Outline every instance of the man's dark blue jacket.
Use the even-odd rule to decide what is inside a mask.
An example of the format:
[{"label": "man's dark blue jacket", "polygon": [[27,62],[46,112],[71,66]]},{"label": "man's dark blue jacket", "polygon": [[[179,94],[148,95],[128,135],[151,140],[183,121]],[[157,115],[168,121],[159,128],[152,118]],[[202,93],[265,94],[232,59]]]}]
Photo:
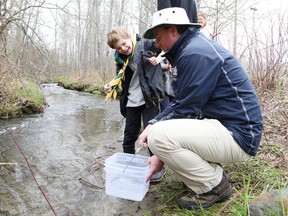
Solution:
[{"label": "man's dark blue jacket", "polygon": [[175,97],[169,107],[149,122],[153,123],[162,120],[185,118],[199,118],[216,119],[222,123],[228,130],[232,132],[235,140],[247,154],[254,156],[259,146],[262,132],[263,122],[259,102],[254,89],[250,81],[248,76],[238,60],[226,49],[216,42],[210,40],[196,29],[187,29],[169,51],[165,55],[174,68],[173,73],[173,88],[175,93]]}]

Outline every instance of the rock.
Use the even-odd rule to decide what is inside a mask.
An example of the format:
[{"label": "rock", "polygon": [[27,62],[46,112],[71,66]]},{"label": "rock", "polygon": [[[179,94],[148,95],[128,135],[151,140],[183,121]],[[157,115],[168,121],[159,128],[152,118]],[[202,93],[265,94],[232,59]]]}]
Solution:
[{"label": "rock", "polygon": [[288,215],[288,191],[287,189],[283,189],[281,190],[273,190],[262,194],[258,197],[252,201],[249,207],[250,216],[268,216],[272,215],[283,216]]}]

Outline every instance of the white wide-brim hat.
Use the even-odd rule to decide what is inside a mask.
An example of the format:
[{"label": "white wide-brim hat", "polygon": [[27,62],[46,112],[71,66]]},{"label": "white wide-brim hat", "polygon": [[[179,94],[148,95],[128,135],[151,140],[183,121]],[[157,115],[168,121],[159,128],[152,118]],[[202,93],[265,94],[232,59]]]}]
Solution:
[{"label": "white wide-brim hat", "polygon": [[156,29],[162,26],[169,25],[175,25],[191,27],[200,28],[202,24],[196,23],[190,23],[189,19],[185,10],[185,9],[177,7],[172,7],[170,8],[166,8],[158,11],[153,14],[153,16],[152,27],[145,31],[143,35],[143,37],[147,39],[151,39],[155,38],[153,32]]}]

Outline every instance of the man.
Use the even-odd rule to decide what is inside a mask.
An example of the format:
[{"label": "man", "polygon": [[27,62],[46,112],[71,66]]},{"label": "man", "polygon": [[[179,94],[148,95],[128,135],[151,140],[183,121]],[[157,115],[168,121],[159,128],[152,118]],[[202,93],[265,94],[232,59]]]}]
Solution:
[{"label": "man", "polygon": [[188,195],[180,198],[178,202],[182,208],[192,209],[207,208],[217,202],[226,201],[233,191],[220,163],[237,163],[256,155],[262,134],[262,117],[258,99],[249,78],[237,59],[227,50],[212,40],[207,39],[199,30],[201,25],[197,23],[190,23],[186,13],[184,9],[175,7],[161,10],[154,13],[152,27],[144,33],[144,37],[148,39],[156,38],[156,46],[165,52],[165,56],[172,65],[173,85],[175,96],[170,104],[164,111],[148,122],[148,125],[139,137],[139,145],[149,147],[155,155],[149,158],[150,170],[147,180],[165,164],[173,171],[175,175],[192,190]]}]

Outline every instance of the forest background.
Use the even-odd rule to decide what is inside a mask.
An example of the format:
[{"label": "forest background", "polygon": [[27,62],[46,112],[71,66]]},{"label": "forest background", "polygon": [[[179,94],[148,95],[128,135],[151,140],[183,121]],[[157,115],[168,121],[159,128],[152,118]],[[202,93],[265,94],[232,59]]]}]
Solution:
[{"label": "forest background", "polygon": [[[152,15],[156,10],[156,0],[72,0],[68,1],[46,0],[0,0],[0,86],[12,79],[27,79],[37,82],[52,80],[62,75],[69,76],[92,76],[105,81],[111,79],[115,74],[113,57],[114,51],[109,48],[106,43],[106,33],[114,26],[124,26],[134,35],[141,35],[152,23]],[[212,30],[213,39],[220,43],[236,55],[249,73],[255,75],[258,81],[264,81],[269,85],[269,89],[276,87],[276,79],[282,78],[287,68],[288,31],[287,12],[287,4],[280,0],[271,1],[249,0],[197,0],[198,10],[204,11],[208,18],[208,24]],[[257,81],[256,86],[263,87]]]},{"label": "forest background", "polygon": [[[63,1],[55,0],[0,0],[0,118],[9,118],[32,112],[43,111],[45,107],[43,98],[38,90],[38,84],[45,82],[57,82],[74,89],[100,93],[104,84],[115,76],[114,59],[114,50],[110,49],[106,42],[107,32],[114,26],[124,26],[132,35],[141,34],[152,24],[152,15],[157,9],[157,0],[67,0]],[[217,41],[237,56],[249,75],[258,93],[264,114],[269,107],[273,108],[273,115],[266,118],[266,125],[280,126],[282,135],[287,140],[288,135],[287,128],[288,116],[287,118],[288,40],[288,1],[282,0],[196,0],[198,11],[204,11],[207,15],[208,23],[213,40]],[[266,104],[272,100],[276,102]]]}]

